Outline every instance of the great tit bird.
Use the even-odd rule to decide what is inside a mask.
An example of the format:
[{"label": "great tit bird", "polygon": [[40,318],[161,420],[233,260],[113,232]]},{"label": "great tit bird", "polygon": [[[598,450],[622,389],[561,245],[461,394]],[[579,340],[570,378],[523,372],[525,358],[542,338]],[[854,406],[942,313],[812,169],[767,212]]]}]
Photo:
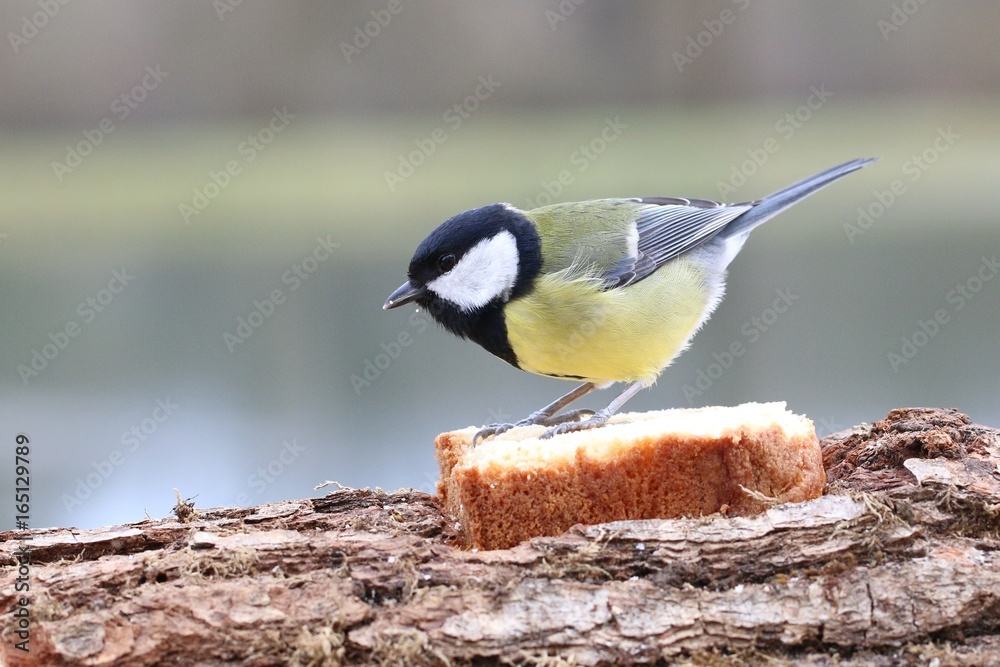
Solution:
[{"label": "great tit bird", "polygon": [[[419,245],[409,264],[407,281],[388,297],[384,310],[415,302],[450,332],[473,341],[515,367],[540,375],[582,382],[579,387],[515,424],[493,424],[477,432],[474,441],[520,426],[538,424],[550,427],[541,438],[603,426],[617,410],[641,389],[651,385],[713,313],[723,297],[727,267],[741,249],[751,231],[780,212],[836,180],[875,161],[860,158],[814,175],[758,200],[730,205],[702,199],[663,197],[607,199],[557,204],[524,211],[503,202],[463,212],[442,223]],[[621,381],[629,384],[605,409],[561,411],[578,398]]]}]

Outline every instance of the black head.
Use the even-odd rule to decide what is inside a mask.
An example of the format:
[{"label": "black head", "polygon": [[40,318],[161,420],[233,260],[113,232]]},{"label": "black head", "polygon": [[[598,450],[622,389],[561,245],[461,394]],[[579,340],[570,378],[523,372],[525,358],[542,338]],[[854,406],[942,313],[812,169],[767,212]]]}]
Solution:
[{"label": "black head", "polygon": [[470,338],[507,361],[516,363],[506,339],[506,329],[503,324],[502,309],[505,302],[530,292],[541,265],[540,242],[535,225],[521,212],[508,204],[493,204],[459,214],[440,225],[420,245],[411,260],[408,271],[409,281],[390,296],[384,307],[391,308],[414,301],[426,309],[438,322],[457,335]]}]

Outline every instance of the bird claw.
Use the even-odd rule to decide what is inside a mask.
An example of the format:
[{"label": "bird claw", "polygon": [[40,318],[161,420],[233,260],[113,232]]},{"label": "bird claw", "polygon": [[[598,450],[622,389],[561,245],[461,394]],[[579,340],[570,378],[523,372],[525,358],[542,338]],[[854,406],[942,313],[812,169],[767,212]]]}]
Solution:
[{"label": "bird claw", "polygon": [[609,417],[601,412],[593,413],[589,418],[583,421],[571,422],[563,422],[549,429],[539,436],[540,439],[550,439],[555,436],[567,433],[583,431],[602,427],[606,425]]},{"label": "bird claw", "polygon": [[484,441],[489,437],[499,435],[518,426],[520,424],[502,423],[496,423],[485,427],[476,432],[473,437],[473,446],[476,446],[481,440]]},{"label": "bird claw", "polygon": [[578,422],[578,420],[589,418],[596,414],[595,411],[588,409],[575,409],[550,418],[544,421],[534,422],[546,426],[555,426],[572,422]]},{"label": "bird claw", "polygon": [[[473,446],[478,445],[480,441],[484,441],[490,437],[499,435],[515,428],[537,425],[561,428],[567,426],[572,426],[586,422],[574,422],[586,416],[589,422],[596,414],[593,410],[585,409],[576,409],[554,416],[539,414],[532,415],[515,423],[500,423],[488,425],[475,433],[473,437]],[[543,434],[541,438],[549,438],[555,429],[551,429]]]}]

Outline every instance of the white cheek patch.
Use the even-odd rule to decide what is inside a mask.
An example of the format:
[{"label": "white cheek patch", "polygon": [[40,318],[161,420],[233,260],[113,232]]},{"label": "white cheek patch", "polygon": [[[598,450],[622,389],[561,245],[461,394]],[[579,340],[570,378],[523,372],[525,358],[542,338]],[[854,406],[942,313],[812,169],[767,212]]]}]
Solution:
[{"label": "white cheek patch", "polygon": [[519,257],[515,237],[505,230],[488,239],[484,239],[467,251],[453,269],[428,283],[427,287],[441,298],[450,301],[464,311],[479,309],[501,295],[506,299],[516,282],[518,271]]}]

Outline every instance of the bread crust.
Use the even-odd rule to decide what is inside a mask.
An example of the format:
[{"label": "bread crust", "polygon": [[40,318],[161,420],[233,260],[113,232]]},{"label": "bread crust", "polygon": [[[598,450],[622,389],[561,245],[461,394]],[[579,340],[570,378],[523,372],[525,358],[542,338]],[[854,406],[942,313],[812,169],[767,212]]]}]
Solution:
[{"label": "bread crust", "polygon": [[615,417],[607,427],[538,441],[542,427],[521,427],[473,448],[474,428],[440,434],[435,442],[441,473],[437,491],[447,511],[456,518],[469,548],[506,549],[532,537],[559,534],[578,523],[595,524],[618,520],[693,517],[720,512],[743,515],[758,513],[779,502],[799,502],[820,496],[826,483],[821,454],[812,421],[786,411],[784,402],[625,414]]}]

